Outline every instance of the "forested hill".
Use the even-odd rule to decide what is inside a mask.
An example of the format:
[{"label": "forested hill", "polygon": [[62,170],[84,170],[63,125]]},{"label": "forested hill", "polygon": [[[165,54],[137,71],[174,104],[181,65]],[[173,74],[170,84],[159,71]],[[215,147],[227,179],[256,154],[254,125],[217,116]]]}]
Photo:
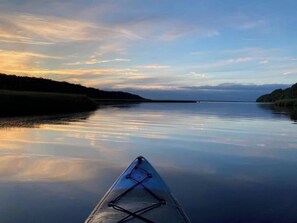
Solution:
[{"label": "forested hill", "polygon": [[92,98],[101,99],[113,99],[117,100],[121,99],[128,100],[143,100],[145,99],[137,95],[131,94],[126,92],[114,91],[105,91],[76,84],[72,84],[67,82],[61,82],[48,79],[21,76],[1,74],[0,72],[0,89],[19,91],[47,92],[61,93],[74,94],[82,94]]},{"label": "forested hill", "polygon": [[257,100],[257,102],[275,102],[280,100],[293,99],[297,99],[297,83],[288,88],[283,90],[284,89],[279,89],[275,90],[269,94],[267,94],[260,96]]}]

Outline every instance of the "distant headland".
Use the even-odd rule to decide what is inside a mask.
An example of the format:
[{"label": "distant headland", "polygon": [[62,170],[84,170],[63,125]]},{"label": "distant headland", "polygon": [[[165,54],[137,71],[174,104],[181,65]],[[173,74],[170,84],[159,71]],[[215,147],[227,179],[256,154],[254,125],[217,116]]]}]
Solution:
[{"label": "distant headland", "polygon": [[41,78],[1,74],[0,75],[0,116],[46,115],[51,114],[68,113],[81,112],[95,110],[100,103],[106,103],[114,101],[120,102],[127,101],[131,101],[135,102],[148,100],[137,95],[119,91],[105,91],[76,84],[72,84],[67,82],[62,82]]},{"label": "distant headland", "polygon": [[274,103],[274,105],[281,107],[297,107],[297,83],[290,87],[283,90],[284,89],[277,89],[268,94],[263,95],[259,97],[256,101],[259,102],[269,102]]},{"label": "distant headland", "polygon": [[81,85],[41,78],[2,74],[0,72],[0,116],[13,116],[36,115],[44,115],[90,111],[97,109],[99,105],[106,104],[133,103],[147,102],[168,103],[192,103],[197,101],[169,100],[153,100],[144,98],[138,95],[120,91],[105,91],[90,87],[86,87]]}]

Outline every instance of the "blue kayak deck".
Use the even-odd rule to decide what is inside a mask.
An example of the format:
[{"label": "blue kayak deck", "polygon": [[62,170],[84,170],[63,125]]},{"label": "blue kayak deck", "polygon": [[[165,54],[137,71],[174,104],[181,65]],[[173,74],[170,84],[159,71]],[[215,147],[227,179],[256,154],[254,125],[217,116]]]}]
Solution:
[{"label": "blue kayak deck", "polygon": [[152,222],[163,223],[167,222],[174,223],[189,223],[190,221],[166,185],[157,172],[146,159],[140,156],[131,163],[129,167],[125,170],[101,200],[85,222],[86,223],[114,223],[129,222],[133,223],[140,222]]}]

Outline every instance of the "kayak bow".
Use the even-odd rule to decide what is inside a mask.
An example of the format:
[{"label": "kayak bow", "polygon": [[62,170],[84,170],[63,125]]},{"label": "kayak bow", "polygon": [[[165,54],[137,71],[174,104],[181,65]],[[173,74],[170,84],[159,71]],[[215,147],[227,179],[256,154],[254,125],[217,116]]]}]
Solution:
[{"label": "kayak bow", "polygon": [[144,157],[138,156],[120,176],[101,200],[85,222],[86,223],[118,223],[129,222],[134,223],[138,222],[153,223],[189,223],[191,222],[175,199],[164,182],[156,171]]}]

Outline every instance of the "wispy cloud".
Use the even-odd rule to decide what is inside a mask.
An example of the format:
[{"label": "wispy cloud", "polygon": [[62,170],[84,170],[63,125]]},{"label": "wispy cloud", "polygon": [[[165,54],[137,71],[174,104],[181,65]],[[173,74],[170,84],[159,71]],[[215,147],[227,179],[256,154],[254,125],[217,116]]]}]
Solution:
[{"label": "wispy cloud", "polygon": [[221,68],[227,66],[233,65],[236,64],[240,64],[247,63],[255,61],[255,58],[251,57],[244,57],[240,58],[231,58],[223,60],[219,60],[212,63],[206,63],[194,66],[198,69],[201,69],[206,70],[210,68],[210,69],[217,68]]},{"label": "wispy cloud", "polygon": [[35,57],[33,58],[50,59],[63,59],[63,57],[49,55],[37,53],[29,52],[16,51],[12,51],[2,50],[0,48],[0,53],[2,56],[13,57],[26,57],[30,58]]},{"label": "wispy cloud", "polygon": [[246,21],[240,24],[239,25],[238,27],[242,29],[250,29],[261,28],[265,26],[266,25],[266,21],[262,20],[257,20],[253,21]]},{"label": "wispy cloud", "polygon": [[243,58],[228,59],[224,61],[223,60],[223,64],[225,62],[226,64],[233,63],[238,63],[249,62],[254,60],[254,58],[250,57],[245,57]]},{"label": "wispy cloud", "polygon": [[137,68],[148,69],[154,69],[152,70],[157,69],[155,70],[162,69],[167,69],[171,67],[172,66],[166,65],[152,64],[150,65],[145,65],[137,66]]},{"label": "wispy cloud", "polygon": [[128,85],[132,85],[135,83],[149,83],[145,81],[152,78],[136,69],[126,68],[112,68],[114,67],[106,68],[96,68],[90,69],[86,68],[68,69],[45,69],[35,66],[28,66],[27,64],[23,64],[23,65],[19,67],[13,66],[7,66],[5,72],[8,73],[20,74],[29,76],[33,76],[44,77],[58,80],[63,81],[67,81],[77,83],[84,84],[88,86],[94,86],[102,88],[115,86],[121,84],[121,86]]},{"label": "wispy cloud", "polygon": [[283,76],[293,76],[297,75],[297,67],[294,69],[287,70],[282,73]]},{"label": "wispy cloud", "polygon": [[281,52],[279,48],[254,48],[250,47],[252,48],[245,48],[229,49],[217,50],[197,51],[193,51],[189,53],[190,55],[197,56],[209,56],[214,57],[212,56],[217,55],[227,57],[235,56],[240,57],[265,57],[272,56]]},{"label": "wispy cloud", "polygon": [[46,41],[42,41],[34,39],[31,37],[26,35],[19,32],[17,26],[13,25],[4,21],[3,23],[3,20],[0,15],[0,42],[9,43],[20,43],[36,45],[47,45],[51,44],[50,42]]},{"label": "wispy cloud", "polygon": [[191,72],[189,73],[192,77],[197,78],[202,78],[202,79],[207,77],[208,76],[204,73],[201,73]]},{"label": "wispy cloud", "polygon": [[19,71],[35,69],[37,64],[39,60],[51,59],[52,60],[59,60],[64,59],[61,57],[48,55],[44,54],[29,52],[14,51],[0,50],[0,60],[2,63],[0,64],[0,68],[2,72],[9,72],[9,74],[12,70]]},{"label": "wispy cloud", "polygon": [[44,16],[28,14],[19,14],[14,13],[10,14],[1,14],[0,19],[0,26],[1,30],[0,35],[0,41],[11,41],[28,43],[35,42],[33,43],[49,44],[65,42],[80,41],[98,41],[117,36],[129,39],[138,39],[135,35],[127,30],[102,24],[83,21],[66,19],[65,18],[49,16]]},{"label": "wispy cloud", "polygon": [[[219,31],[217,29],[210,27],[203,26],[195,24],[196,25],[190,25],[185,22],[179,22],[181,23],[171,23],[166,25],[165,27],[169,27],[168,29],[164,28],[164,33],[160,34],[159,39],[163,41],[172,41],[180,38],[185,37],[192,35],[202,38],[203,37],[211,37],[220,35]],[[173,28],[172,26],[171,28],[172,24],[174,24]]]},{"label": "wispy cloud", "polygon": [[94,58],[87,61],[85,61],[79,62],[81,61],[75,62],[66,63],[65,65],[91,65],[104,63],[119,62],[129,62],[130,60],[131,59],[119,58],[112,59],[106,60],[102,60],[94,59]]},{"label": "wispy cloud", "polygon": [[237,29],[248,30],[253,29],[257,29],[262,28],[262,29],[266,26],[268,22],[259,15],[255,16],[252,17],[251,15],[243,13],[235,13],[237,14],[232,14],[228,16],[226,16],[220,21],[226,26],[233,27]]},{"label": "wispy cloud", "polygon": [[263,60],[258,62],[260,63],[258,64],[268,64],[270,62],[267,60]]},{"label": "wispy cloud", "polygon": [[116,42],[108,42],[100,45],[98,49],[98,52],[93,55],[95,57],[99,55],[101,56],[105,55],[114,54],[125,54],[127,50],[127,44],[124,44],[119,41],[114,41]]}]

